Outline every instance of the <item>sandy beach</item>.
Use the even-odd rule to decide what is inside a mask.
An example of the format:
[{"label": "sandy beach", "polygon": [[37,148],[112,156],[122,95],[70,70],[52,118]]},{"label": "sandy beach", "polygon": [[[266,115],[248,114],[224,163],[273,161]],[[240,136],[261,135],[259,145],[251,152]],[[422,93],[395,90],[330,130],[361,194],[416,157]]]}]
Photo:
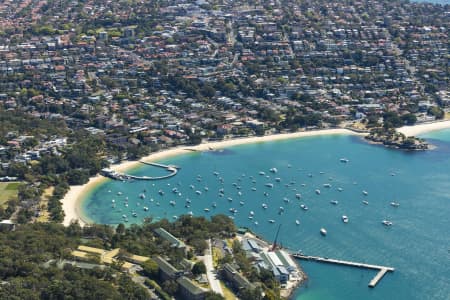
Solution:
[{"label": "sandy beach", "polygon": [[[207,151],[212,149],[216,150],[239,145],[264,142],[270,142],[280,140],[314,136],[339,134],[354,135],[365,135],[346,129],[327,129],[323,130],[303,131],[291,133],[278,134],[258,137],[239,138],[213,142],[209,142],[194,146],[187,146],[185,145],[153,153],[148,156],[141,159],[141,161],[151,162],[160,160],[186,153],[190,151]],[[71,186],[69,191],[62,200],[63,209],[65,213],[65,218],[63,223],[66,227],[73,221],[78,220],[81,226],[90,222],[80,212],[80,203],[84,194],[106,179],[102,176],[98,175],[89,180],[86,184],[78,186]],[[403,126],[397,130],[408,136],[416,135],[431,131],[450,128],[450,120],[442,121],[411,126]],[[123,172],[139,165],[139,161],[125,161],[113,166],[109,168],[119,172]]]},{"label": "sandy beach", "polygon": [[450,120],[446,120],[442,121],[438,121],[429,123],[425,123],[412,126],[404,126],[400,128],[397,129],[397,131],[402,133],[406,135],[407,136],[416,136],[427,132],[439,130],[446,129],[450,128]]},{"label": "sandy beach", "polygon": [[[164,159],[193,151],[207,151],[212,149],[216,150],[238,145],[257,143],[313,136],[338,134],[357,135],[358,133],[345,129],[328,129],[324,130],[304,131],[292,133],[279,134],[257,137],[239,138],[220,141],[209,142],[194,146],[187,146],[185,145],[153,153],[139,160],[149,162],[156,161]],[[88,224],[89,220],[80,213],[80,202],[86,193],[99,184],[107,179],[99,174],[89,180],[87,184],[76,186],[71,186],[68,192],[62,200],[62,204],[65,215],[63,223],[67,227],[71,222],[78,221],[81,226]],[[123,172],[139,165],[139,161],[125,161],[109,167],[117,172]]]}]

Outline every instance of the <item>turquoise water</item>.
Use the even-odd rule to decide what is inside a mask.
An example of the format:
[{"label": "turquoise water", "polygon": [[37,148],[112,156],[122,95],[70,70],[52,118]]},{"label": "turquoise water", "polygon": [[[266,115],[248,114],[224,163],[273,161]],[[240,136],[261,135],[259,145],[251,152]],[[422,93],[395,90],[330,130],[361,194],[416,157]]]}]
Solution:
[{"label": "turquoise water", "polygon": [[[233,216],[238,225],[248,227],[270,241],[274,238],[278,224],[282,224],[280,238],[283,246],[308,254],[395,267],[396,271],[386,275],[376,288],[370,289],[367,285],[376,272],[367,270],[309,262],[300,262],[309,277],[307,284],[296,292],[293,299],[447,299],[450,294],[450,217],[450,131],[428,133],[431,142],[438,146],[436,150],[423,152],[404,152],[367,144],[354,136],[322,136],[233,147],[222,152],[189,153],[162,162],[181,165],[180,173],[171,179],[151,182],[145,181],[126,182],[108,181],[90,193],[82,207],[88,217],[99,223],[118,224],[125,214],[130,223],[138,223],[145,217],[174,219],[177,215],[192,212],[195,216],[222,213]],[[142,166],[131,173],[150,176],[164,174],[164,170],[153,167]],[[385,219],[392,221],[394,226],[386,227],[380,222]],[[329,232],[325,238],[318,233],[323,226]],[[345,225],[340,218],[346,214],[350,221]],[[342,163],[339,158],[349,158],[349,163]],[[399,207],[390,206],[392,201],[400,203]],[[302,210],[299,204],[304,204],[310,209]],[[270,168],[277,168],[277,173],[270,172]],[[331,200],[339,201],[337,205],[330,204]],[[249,219],[250,211],[254,212],[253,219]],[[145,191],[145,199],[138,198]],[[229,212],[233,208],[238,211],[234,214]],[[224,188],[224,197],[218,192]],[[272,188],[266,186],[267,182],[273,184]],[[173,193],[174,187],[181,194]],[[315,189],[320,189],[320,195],[316,194]],[[267,204],[267,209],[262,208],[263,203]],[[299,220],[301,225],[296,225],[295,220]],[[302,194],[298,200],[295,194]],[[116,201],[112,209],[112,199]],[[285,209],[280,214],[280,206]],[[273,225],[267,220],[275,220]]]}]

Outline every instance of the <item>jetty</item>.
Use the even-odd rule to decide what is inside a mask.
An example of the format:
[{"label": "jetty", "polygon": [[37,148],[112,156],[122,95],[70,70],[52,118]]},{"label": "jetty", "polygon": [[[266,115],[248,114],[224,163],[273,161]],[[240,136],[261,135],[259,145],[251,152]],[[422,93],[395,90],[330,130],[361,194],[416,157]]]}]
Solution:
[{"label": "jetty", "polygon": [[169,174],[161,176],[137,176],[124,173],[122,173],[109,169],[106,168],[101,170],[100,174],[106,177],[108,177],[115,180],[123,180],[121,181],[133,179],[136,180],[160,180],[169,178],[174,176],[178,173],[179,167],[175,165],[166,165],[157,163],[140,161],[140,163],[157,167],[165,169],[170,172]]},{"label": "jetty", "polygon": [[374,288],[387,272],[393,272],[395,269],[391,267],[382,266],[356,262],[347,261],[343,260],[332,259],[325,257],[321,257],[305,255],[298,253],[291,254],[294,258],[313,261],[321,262],[354,267],[370,269],[377,270],[378,272],[373,279],[369,282],[368,286],[371,288]]}]

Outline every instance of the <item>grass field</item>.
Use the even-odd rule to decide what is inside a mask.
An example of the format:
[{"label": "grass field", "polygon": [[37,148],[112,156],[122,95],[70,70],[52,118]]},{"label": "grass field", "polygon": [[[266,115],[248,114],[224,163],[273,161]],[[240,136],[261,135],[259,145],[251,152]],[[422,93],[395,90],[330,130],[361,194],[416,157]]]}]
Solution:
[{"label": "grass field", "polygon": [[19,187],[21,183],[19,182],[0,182],[0,205],[3,206],[8,202],[8,200],[16,198],[18,193],[18,187]]}]

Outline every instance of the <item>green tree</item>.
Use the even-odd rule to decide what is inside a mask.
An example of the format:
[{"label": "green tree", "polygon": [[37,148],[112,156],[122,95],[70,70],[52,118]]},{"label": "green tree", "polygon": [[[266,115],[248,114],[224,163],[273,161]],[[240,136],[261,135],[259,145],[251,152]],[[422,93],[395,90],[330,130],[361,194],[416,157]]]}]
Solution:
[{"label": "green tree", "polygon": [[205,274],[206,272],[206,267],[203,261],[199,261],[195,263],[191,271],[195,275]]}]

